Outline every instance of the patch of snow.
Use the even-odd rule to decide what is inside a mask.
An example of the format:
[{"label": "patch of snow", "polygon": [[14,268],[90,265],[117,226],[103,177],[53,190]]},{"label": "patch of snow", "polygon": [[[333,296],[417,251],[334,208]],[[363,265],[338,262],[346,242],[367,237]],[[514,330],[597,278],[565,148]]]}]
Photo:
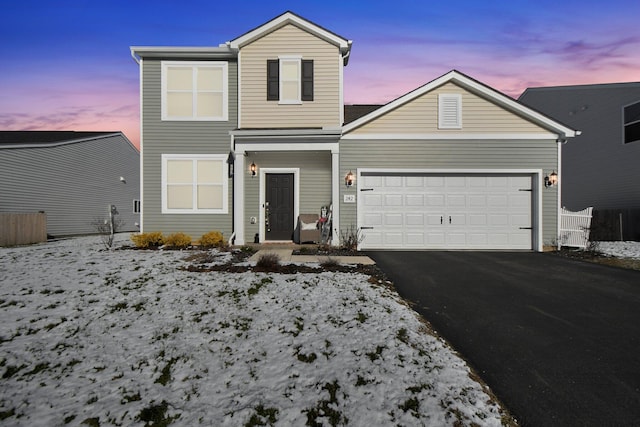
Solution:
[{"label": "patch of snow", "polygon": [[[173,420],[172,425],[244,425],[251,420],[278,425],[303,425],[310,421],[322,424],[375,425],[501,425],[501,408],[471,376],[468,366],[440,339],[429,334],[417,315],[389,288],[368,282],[369,276],[353,273],[324,272],[319,274],[223,273],[199,273],[180,270],[190,252],[168,251],[105,250],[98,237],[85,237],[26,247],[0,249],[0,408],[6,424],[24,426],[78,425],[91,419],[101,424],[142,426],[154,420]],[[117,236],[120,245],[127,237]]]},{"label": "patch of snow", "polygon": [[640,242],[632,241],[603,241],[597,242],[596,247],[598,252],[608,256],[624,258],[640,259]]}]

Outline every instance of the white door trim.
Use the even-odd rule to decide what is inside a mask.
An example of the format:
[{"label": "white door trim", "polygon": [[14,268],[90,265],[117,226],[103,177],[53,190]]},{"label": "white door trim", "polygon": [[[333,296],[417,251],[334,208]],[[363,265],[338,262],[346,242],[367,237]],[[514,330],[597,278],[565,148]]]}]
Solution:
[{"label": "white door trim", "polygon": [[[532,218],[532,225],[534,229],[532,236],[532,249],[541,253],[543,249],[543,226],[542,203],[542,186],[540,185],[543,173],[542,169],[531,169],[527,168],[523,169],[425,169],[381,168],[358,168],[356,181],[357,201],[356,207],[357,211],[357,226],[359,231],[363,220],[362,216],[363,210],[360,194],[363,173],[378,173],[383,174],[388,173],[411,174],[457,174],[472,175],[493,174],[504,175],[523,174],[532,176],[532,209],[533,213]],[[361,249],[360,243],[357,250]]]},{"label": "white door trim", "polygon": [[[260,189],[259,202],[259,239],[261,243],[265,242],[265,212],[266,190],[266,174],[270,173],[283,174],[294,173],[294,208],[293,227],[295,228],[297,219],[299,215],[300,175],[300,168],[260,168],[259,185]],[[277,241],[269,241],[273,243]]]}]

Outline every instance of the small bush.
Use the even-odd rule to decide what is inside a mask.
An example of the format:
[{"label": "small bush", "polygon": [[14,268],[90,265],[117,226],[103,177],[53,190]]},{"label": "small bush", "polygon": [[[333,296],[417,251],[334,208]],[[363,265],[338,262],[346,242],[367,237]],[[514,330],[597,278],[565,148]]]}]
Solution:
[{"label": "small bush", "polygon": [[226,246],[226,243],[223,236],[221,232],[217,231],[211,231],[203,235],[202,235],[198,243],[203,248],[211,248],[218,247],[218,248]]},{"label": "small bush", "polygon": [[352,225],[348,228],[341,231],[341,249],[352,252],[356,252],[359,244],[363,241],[364,237],[362,234],[361,230],[356,227]]},{"label": "small bush", "polygon": [[256,264],[256,267],[264,271],[270,271],[274,272],[279,270],[280,264],[280,259],[278,255],[273,253],[267,253],[260,256]]},{"label": "small bush", "polygon": [[189,247],[191,244],[191,236],[181,232],[177,232],[166,237],[164,242],[166,246],[171,248],[178,249],[183,249]]},{"label": "small bush", "polygon": [[149,233],[132,234],[130,238],[134,244],[138,248],[156,248],[164,244],[164,238],[161,232],[147,232]]},{"label": "small bush", "polygon": [[335,269],[339,267],[340,263],[335,259],[331,257],[328,257],[321,262],[320,261],[320,266],[324,268],[325,269]]}]

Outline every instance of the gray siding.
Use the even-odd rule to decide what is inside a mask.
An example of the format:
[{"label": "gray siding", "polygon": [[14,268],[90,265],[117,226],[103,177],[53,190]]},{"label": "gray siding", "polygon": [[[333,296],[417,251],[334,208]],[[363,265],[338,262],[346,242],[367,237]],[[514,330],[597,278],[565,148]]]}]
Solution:
[{"label": "gray siding", "polygon": [[229,131],[237,127],[237,62],[229,60],[228,74],[229,93],[228,104],[229,120],[225,122],[179,121],[161,121],[161,60],[145,59],[142,63],[142,126],[143,192],[143,232],[160,231],[166,234],[177,232],[185,232],[195,240],[208,231],[217,230],[222,232],[227,239],[232,231],[232,179],[229,180],[229,207],[228,214],[161,214],[161,154],[228,154],[230,150],[230,138]]},{"label": "gray siding", "polygon": [[[53,237],[96,233],[92,221],[108,219],[108,206],[112,204],[117,206],[120,219],[124,222],[122,231],[136,231],[139,215],[133,213],[133,199],[139,199],[139,152],[120,134],[96,139],[56,146],[0,149],[0,212],[33,212],[44,211],[47,215],[47,233]],[[125,178],[126,184],[120,181],[121,176]]]},{"label": "gray siding", "polygon": [[[331,152],[310,152],[306,151],[293,153],[269,152],[250,153],[244,162],[249,166],[253,161],[260,168],[300,168],[300,190],[299,213],[320,213],[320,207],[331,205]],[[244,224],[246,241],[251,242],[255,234],[259,232],[259,224],[249,224],[252,216],[259,218],[260,214],[259,196],[261,183],[258,175],[252,178],[246,167],[245,176],[245,215]]]},{"label": "gray siding", "polygon": [[640,83],[610,84],[541,88],[528,89],[519,100],[572,127],[582,131],[581,135],[571,139],[562,148],[562,204],[571,210],[577,211],[592,206],[596,209],[640,209],[640,168],[638,164],[640,157],[640,142],[623,144],[623,106],[640,101]]},{"label": "gray siding", "polygon": [[[449,140],[443,141],[431,140],[354,140],[342,139],[340,147],[340,176],[344,177],[350,170],[356,173],[357,168],[462,169],[543,169],[546,174],[557,167],[557,146],[555,140]],[[543,196],[543,244],[549,245],[554,243],[557,233],[557,187],[546,188],[539,182]],[[356,204],[343,202],[343,194],[357,194],[355,186],[348,189],[341,184],[340,224],[342,231],[357,224]]]}]

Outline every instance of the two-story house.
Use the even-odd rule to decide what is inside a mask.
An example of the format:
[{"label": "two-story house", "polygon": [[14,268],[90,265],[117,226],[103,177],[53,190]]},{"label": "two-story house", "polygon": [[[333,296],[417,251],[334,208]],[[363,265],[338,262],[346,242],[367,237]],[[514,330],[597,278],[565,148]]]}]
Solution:
[{"label": "two-story house", "polygon": [[349,229],[363,233],[360,248],[542,249],[543,244],[552,244],[557,237],[560,143],[577,132],[454,70],[403,96],[346,124],[344,119],[343,74],[351,53],[351,41],[288,11],[266,23],[218,47],[131,47],[132,54],[140,66],[141,121],[142,231],[183,232],[196,236],[218,229],[234,243],[292,241],[300,214],[320,213],[322,206],[332,209],[332,244],[338,244],[342,233]]},{"label": "two-story house", "polygon": [[582,130],[582,134],[563,147],[562,166],[565,173],[562,204],[569,209],[576,211],[593,206],[592,237],[601,240],[640,240],[640,137],[640,82],[619,83],[529,88],[520,96],[519,101]]}]

